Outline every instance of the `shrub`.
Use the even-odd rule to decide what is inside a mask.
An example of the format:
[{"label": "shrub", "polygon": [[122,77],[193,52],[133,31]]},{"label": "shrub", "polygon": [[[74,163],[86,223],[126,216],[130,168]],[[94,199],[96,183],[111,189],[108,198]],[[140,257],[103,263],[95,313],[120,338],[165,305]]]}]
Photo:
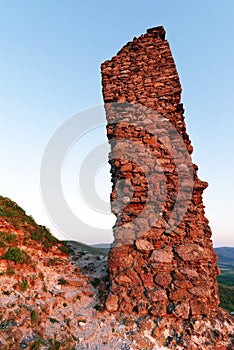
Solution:
[{"label": "shrub", "polygon": [[54,245],[55,245],[59,242],[58,241],[50,232],[45,226],[40,226],[29,234],[31,239],[42,243],[44,250],[47,251]]},{"label": "shrub", "polygon": [[62,245],[58,247],[61,252],[67,254],[70,252],[71,252],[71,250],[66,244],[66,242],[62,242]]},{"label": "shrub", "polygon": [[58,320],[54,318],[50,318],[50,322],[53,323],[59,323],[59,321]]},{"label": "shrub", "polygon": [[43,233],[41,231],[37,230],[30,233],[30,238],[33,240],[37,241],[41,241],[43,238]]},{"label": "shrub", "polygon": [[21,287],[23,291],[26,291],[28,288],[29,287],[28,284],[27,280],[23,280],[21,284]]},{"label": "shrub", "polygon": [[98,304],[95,304],[97,305],[93,306],[94,309],[98,311],[103,311],[103,306],[102,306]]},{"label": "shrub", "polygon": [[25,211],[21,208],[14,202],[8,198],[5,198],[0,196],[0,216],[3,216],[7,218],[7,220],[17,227],[19,227],[19,224],[22,223],[26,224],[35,225],[35,223],[32,217],[27,215],[26,215]]},{"label": "shrub", "polygon": [[99,285],[101,281],[99,278],[95,278],[91,281],[91,285],[92,284],[94,288],[97,288]]},{"label": "shrub", "polygon": [[15,273],[14,269],[11,267],[10,267],[6,270],[6,274],[10,276],[13,276]]},{"label": "shrub", "polygon": [[16,238],[17,237],[16,234],[14,234],[10,232],[2,232],[1,230],[0,235],[0,247],[8,246],[7,245],[7,243],[13,242]]},{"label": "shrub", "polygon": [[31,312],[30,319],[31,317],[31,322],[37,322],[38,320],[38,315],[35,310],[32,310]]},{"label": "shrub", "polygon": [[4,259],[14,261],[15,263],[19,263],[21,264],[27,262],[29,259],[29,257],[26,252],[17,247],[9,247],[7,252],[1,257]]},{"label": "shrub", "polygon": [[55,340],[50,340],[50,344],[51,344],[49,348],[47,349],[50,350],[59,350],[61,346],[61,343],[59,341]]},{"label": "shrub", "polygon": [[62,277],[58,279],[58,284],[61,285],[65,285],[69,283]]},{"label": "shrub", "polygon": [[6,295],[10,295],[10,291],[3,291],[3,294]]},{"label": "shrub", "polygon": [[26,215],[25,211],[21,208],[14,202],[8,198],[3,198],[5,197],[0,196],[0,216],[6,217],[8,221],[12,223],[17,227],[19,227],[19,223],[20,224],[24,223],[26,225],[28,224],[33,226],[35,223],[34,219],[30,216]]},{"label": "shrub", "polygon": [[41,337],[37,337],[36,341],[30,346],[30,350],[40,350],[42,345],[44,345],[44,341]]},{"label": "shrub", "polygon": [[58,260],[57,258],[50,258],[47,264],[47,266],[54,266]]}]

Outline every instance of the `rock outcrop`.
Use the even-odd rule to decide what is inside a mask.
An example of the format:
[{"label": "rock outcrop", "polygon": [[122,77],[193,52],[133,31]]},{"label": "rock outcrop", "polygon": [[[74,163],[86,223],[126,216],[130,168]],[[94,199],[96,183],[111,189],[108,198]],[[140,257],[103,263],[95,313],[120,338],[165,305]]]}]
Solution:
[{"label": "rock outcrop", "polygon": [[[213,249],[211,238],[212,233],[205,215],[202,194],[208,183],[199,180],[197,173],[198,167],[192,163],[191,155],[193,150],[186,130],[183,105],[181,101],[181,87],[179,78],[169,45],[165,38],[165,31],[163,27],[151,28],[143,35],[124,46],[116,56],[102,64],[103,93],[107,119],[107,133],[111,146],[110,160],[113,186],[113,191],[111,197],[112,211],[117,217],[114,233],[115,239],[110,252],[109,265],[111,285],[105,308],[110,312],[119,312],[126,315],[150,316],[159,318],[154,333],[160,344],[175,348],[224,349],[231,344],[227,334],[233,332],[232,318],[218,307],[219,301],[216,277],[219,272],[216,263],[217,257]],[[229,323],[229,331],[221,333],[225,323]],[[159,339],[166,330],[167,336],[163,341]]]}]

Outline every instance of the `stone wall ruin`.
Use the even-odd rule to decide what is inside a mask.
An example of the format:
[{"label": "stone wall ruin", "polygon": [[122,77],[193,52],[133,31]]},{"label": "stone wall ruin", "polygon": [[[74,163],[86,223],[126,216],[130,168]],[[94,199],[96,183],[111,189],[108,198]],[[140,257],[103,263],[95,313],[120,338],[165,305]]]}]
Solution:
[{"label": "stone wall ruin", "polygon": [[109,311],[132,315],[150,315],[167,319],[181,320],[216,317],[220,312],[217,280],[218,269],[216,263],[217,257],[213,249],[211,238],[211,230],[205,215],[202,194],[208,183],[200,180],[197,175],[198,167],[192,163],[191,155],[193,151],[186,129],[183,104],[181,102],[181,85],[169,44],[165,39],[165,31],[163,27],[156,27],[125,45],[116,56],[102,64],[103,95],[105,104],[107,121],[107,133],[111,147],[110,159],[113,187],[111,198],[112,211],[118,219],[114,228],[114,240],[109,257],[109,265],[111,285],[105,308]]}]

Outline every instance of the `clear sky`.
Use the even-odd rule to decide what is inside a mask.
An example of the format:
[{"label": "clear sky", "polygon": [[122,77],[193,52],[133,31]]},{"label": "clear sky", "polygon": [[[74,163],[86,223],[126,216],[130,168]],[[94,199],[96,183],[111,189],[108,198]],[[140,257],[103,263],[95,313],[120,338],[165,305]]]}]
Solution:
[{"label": "clear sky", "polygon": [[[207,216],[213,231],[213,238],[216,246],[227,245],[234,246],[234,184],[233,180],[234,168],[233,156],[234,144],[233,132],[234,128],[234,47],[233,43],[234,33],[234,0],[219,1],[215,0],[198,1],[177,0],[123,1],[37,0],[33,1],[25,0],[0,0],[0,108],[1,128],[0,147],[1,151],[0,194],[9,197],[17,202],[40,223],[49,226],[53,232],[57,232],[46,214],[41,198],[40,189],[40,168],[43,152],[54,131],[69,117],[82,110],[102,103],[100,65],[104,61],[112,57],[124,44],[145,32],[147,28],[164,24],[184,89],[182,99],[185,106],[187,127],[195,150],[193,160],[198,164],[200,178],[209,182],[209,186],[204,195]],[[110,189],[110,184],[108,180],[108,166],[100,172],[97,182],[98,189],[107,199]],[[88,238],[81,234],[80,239],[87,243],[111,240],[111,235],[108,237]],[[98,143],[105,136],[96,134],[83,142],[84,149],[89,142],[93,144]],[[64,178],[68,177],[70,165],[66,165]],[[108,222],[110,230],[114,221],[113,217]],[[72,189],[68,188],[67,193],[68,201]]]}]

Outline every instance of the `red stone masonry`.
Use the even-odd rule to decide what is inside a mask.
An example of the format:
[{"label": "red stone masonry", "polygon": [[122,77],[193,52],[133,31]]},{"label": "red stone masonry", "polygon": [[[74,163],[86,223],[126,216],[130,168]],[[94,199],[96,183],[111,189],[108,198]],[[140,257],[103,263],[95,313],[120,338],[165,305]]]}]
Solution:
[{"label": "red stone masonry", "polygon": [[[103,93],[108,124],[107,132],[111,145],[111,153],[110,158],[113,187],[111,199],[112,211],[117,217],[114,233],[115,239],[109,255],[109,265],[111,284],[110,291],[106,304],[107,310],[111,312],[117,311],[126,314],[149,315],[184,320],[199,317],[209,317],[218,310],[219,300],[216,278],[218,271],[216,263],[217,257],[213,249],[211,238],[211,230],[205,217],[202,196],[203,190],[207,187],[207,183],[200,180],[197,175],[197,166],[192,164],[191,155],[193,150],[186,129],[183,106],[181,102],[181,85],[169,44],[165,39],[165,31],[163,27],[151,28],[143,35],[124,46],[116,56],[102,64],[102,73]],[[184,209],[184,216],[177,210],[173,212],[177,201],[179,190],[182,212]],[[149,215],[137,220],[147,204],[150,208]],[[192,172],[192,182],[186,176],[190,161]],[[161,203],[163,199],[162,189],[166,190],[163,207]],[[181,148],[178,138],[183,140],[184,149]],[[154,215],[159,211],[158,219],[154,222]],[[161,115],[164,121],[160,122],[156,115]],[[155,157],[156,161],[148,157],[149,153]],[[179,167],[185,169],[182,177]],[[172,127],[168,129],[165,119]],[[132,147],[128,140],[137,146]],[[157,169],[160,164],[162,172]],[[174,155],[171,149],[176,149]],[[136,164],[139,159],[142,164]],[[120,180],[122,186],[117,186]],[[191,190],[191,199],[188,195]],[[128,144],[128,150],[124,145]],[[150,178],[145,174],[150,174]]]}]

